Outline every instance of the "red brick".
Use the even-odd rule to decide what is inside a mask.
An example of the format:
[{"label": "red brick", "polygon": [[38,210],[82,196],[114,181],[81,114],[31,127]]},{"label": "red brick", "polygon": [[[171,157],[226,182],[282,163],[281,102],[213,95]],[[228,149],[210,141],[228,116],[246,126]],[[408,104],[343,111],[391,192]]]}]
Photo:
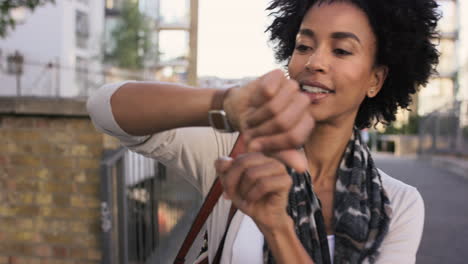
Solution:
[{"label": "red brick", "polygon": [[15,142],[34,142],[40,140],[42,136],[40,132],[39,131],[31,130],[15,130],[13,134],[11,135],[11,139]]},{"label": "red brick", "polygon": [[77,138],[79,143],[86,144],[102,144],[102,135],[101,135],[97,133],[80,133]]},{"label": "red brick", "polygon": [[91,250],[88,251],[88,259],[93,260],[101,260],[102,254],[100,251],[96,250],[89,249]]},{"label": "red brick", "polygon": [[68,255],[68,250],[66,248],[62,247],[54,247],[53,250],[53,256],[55,257],[62,258],[66,258]]},{"label": "red brick", "polygon": [[0,167],[4,167],[5,165],[5,167],[10,165],[10,161],[9,157],[4,155],[0,155]]},{"label": "red brick", "polygon": [[86,259],[87,257],[87,255],[88,249],[80,248],[72,248],[71,250],[70,248],[69,254],[70,258],[77,259]]},{"label": "red brick", "polygon": [[70,205],[70,198],[69,193],[65,194],[58,194],[54,195],[53,202],[54,205],[58,207],[69,207]]},{"label": "red brick", "polygon": [[10,263],[8,264],[20,264],[20,262],[18,262],[18,258],[15,256],[9,256],[8,262]]},{"label": "red brick", "polygon": [[0,264],[9,264],[8,261],[8,257],[6,256],[0,256]]},{"label": "red brick", "polygon": [[60,157],[55,157],[51,158],[47,157],[48,158],[44,157],[42,160],[46,168],[64,168],[71,169],[74,167],[75,163],[75,162],[73,159]]},{"label": "red brick", "polygon": [[39,158],[31,155],[14,155],[12,156],[11,157],[11,165],[16,166],[21,166],[38,167],[41,163]]},{"label": "red brick", "polygon": [[45,128],[50,128],[51,126],[49,121],[45,119],[41,119],[43,118],[39,119],[36,119],[34,125],[36,128],[40,128],[44,129]]},{"label": "red brick", "polygon": [[35,121],[35,119],[31,117],[21,117],[23,118],[15,117],[5,117],[1,118],[1,126],[4,128],[30,128],[34,127]]},{"label": "red brick", "polygon": [[52,251],[50,246],[46,245],[40,245],[35,247],[35,255],[41,257],[48,257],[52,256]]}]

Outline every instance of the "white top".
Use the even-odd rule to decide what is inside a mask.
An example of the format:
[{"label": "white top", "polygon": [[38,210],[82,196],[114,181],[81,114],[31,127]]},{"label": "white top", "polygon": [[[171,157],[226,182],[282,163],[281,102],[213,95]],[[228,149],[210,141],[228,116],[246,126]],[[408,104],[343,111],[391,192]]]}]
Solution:
[{"label": "white top", "polygon": [[[263,235],[254,222],[249,216],[244,216],[244,217],[239,228],[237,236],[233,244],[232,251],[242,253],[240,254],[234,254],[231,263],[234,264],[243,264],[247,263],[252,264],[263,264],[263,247],[264,239]],[[335,244],[334,235],[329,235],[327,236],[331,260],[333,264],[334,246]]]},{"label": "white top", "polygon": [[[228,134],[215,132],[212,128],[191,127],[171,130],[156,134],[142,137],[131,136],[122,130],[115,121],[110,104],[110,97],[123,83],[105,85],[89,98],[87,106],[91,118],[97,129],[120,139],[123,145],[136,152],[158,160],[189,181],[205,196],[208,192],[216,176],[214,162],[218,157],[229,155],[237,137],[237,133]],[[377,264],[404,264],[415,263],[416,254],[422,234],[424,218],[424,206],[423,201],[417,189],[391,177],[380,170],[384,188],[389,198],[391,206],[389,231],[384,239],[380,248],[380,254],[377,260]],[[224,232],[231,202],[220,198],[206,224],[208,230],[209,248],[208,254],[209,259],[213,259],[218,244]],[[236,245],[236,238],[245,231],[240,229],[245,214],[237,213],[233,218],[227,234],[221,263],[232,263],[243,255],[244,247]],[[201,246],[201,234],[187,257],[188,264],[198,252]],[[252,259],[258,257],[258,252],[251,254]],[[252,235],[258,241],[258,237]]]}]

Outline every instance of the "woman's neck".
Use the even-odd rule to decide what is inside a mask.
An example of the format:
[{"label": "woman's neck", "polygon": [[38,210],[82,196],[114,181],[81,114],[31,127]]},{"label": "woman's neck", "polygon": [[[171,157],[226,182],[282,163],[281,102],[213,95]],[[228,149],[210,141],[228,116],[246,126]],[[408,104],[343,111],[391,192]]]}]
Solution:
[{"label": "woman's neck", "polygon": [[336,179],[336,172],[344,152],[353,133],[353,124],[343,125],[339,126],[327,124],[317,124],[308,140],[305,144],[304,149],[313,183],[315,187],[330,189],[335,187]]}]

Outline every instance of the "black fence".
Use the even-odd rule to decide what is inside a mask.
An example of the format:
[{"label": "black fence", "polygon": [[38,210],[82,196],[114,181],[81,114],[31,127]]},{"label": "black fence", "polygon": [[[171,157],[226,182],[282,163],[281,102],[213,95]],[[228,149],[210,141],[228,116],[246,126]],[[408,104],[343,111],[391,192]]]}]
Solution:
[{"label": "black fence", "polygon": [[424,116],[419,121],[419,147],[418,151],[420,154],[431,153],[435,153],[459,155],[468,155],[468,124],[464,124],[463,120],[468,119],[462,108],[468,107],[468,102],[459,101]]},{"label": "black fence", "polygon": [[103,241],[103,254],[102,263],[123,264],[158,263],[172,263],[176,253],[201,203],[201,196],[180,177],[167,170],[165,166],[153,160],[128,151],[123,148],[108,154],[102,162],[102,201],[101,206]]}]

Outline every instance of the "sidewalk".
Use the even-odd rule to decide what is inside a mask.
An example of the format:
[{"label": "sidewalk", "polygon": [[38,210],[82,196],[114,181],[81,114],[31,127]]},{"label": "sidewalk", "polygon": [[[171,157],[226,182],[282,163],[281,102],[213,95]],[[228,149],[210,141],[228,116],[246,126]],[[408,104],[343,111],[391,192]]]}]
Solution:
[{"label": "sidewalk", "polygon": [[464,158],[466,159],[451,156],[437,155],[424,155],[419,157],[422,159],[430,161],[433,166],[437,167],[442,168],[451,172],[452,173],[459,175],[467,179],[468,179],[468,159]]}]

